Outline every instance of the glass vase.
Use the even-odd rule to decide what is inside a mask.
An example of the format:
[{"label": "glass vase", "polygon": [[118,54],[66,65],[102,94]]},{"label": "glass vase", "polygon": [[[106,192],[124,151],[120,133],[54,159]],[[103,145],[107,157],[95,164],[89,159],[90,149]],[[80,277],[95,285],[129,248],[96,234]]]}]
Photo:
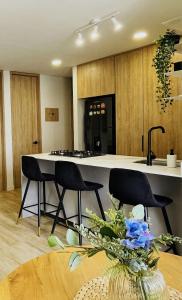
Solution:
[{"label": "glass vase", "polygon": [[111,268],[108,275],[109,280],[109,284],[108,299],[111,300],[168,300],[170,299],[167,287],[162,274],[159,270],[153,271],[147,273],[143,276],[137,277],[133,275],[130,275],[125,267],[121,265],[117,266]]}]

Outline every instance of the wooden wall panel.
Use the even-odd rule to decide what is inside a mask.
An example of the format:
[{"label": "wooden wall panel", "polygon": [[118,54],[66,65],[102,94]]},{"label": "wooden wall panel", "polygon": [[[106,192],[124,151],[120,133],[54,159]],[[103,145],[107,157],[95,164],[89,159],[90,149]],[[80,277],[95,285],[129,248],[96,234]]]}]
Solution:
[{"label": "wooden wall panel", "polygon": [[117,150],[117,154],[130,155],[143,156],[142,146],[143,124],[143,84],[142,80],[143,76],[142,63],[142,50],[136,50],[131,52],[126,53],[116,56],[115,60],[116,76],[116,132]]},{"label": "wooden wall panel", "polygon": [[115,93],[115,78],[114,61],[114,57],[107,57],[109,58],[105,58],[78,66],[77,69],[78,94],[78,98],[84,98],[104,95],[113,94]]},{"label": "wooden wall panel", "polygon": [[152,149],[155,154],[159,157],[166,157],[171,144],[171,108],[165,113],[161,111],[160,104],[161,103],[157,102],[156,93],[157,79],[155,69],[152,65],[153,63],[153,59],[156,50],[156,46],[152,45],[142,49],[143,55],[143,72],[144,77],[143,78],[144,100],[144,128],[145,150],[145,154],[147,154],[147,135],[148,129],[154,126],[162,125],[165,128],[166,132],[164,135],[160,130],[155,130],[152,134]]},{"label": "wooden wall panel", "polygon": [[[143,55],[143,81],[144,103],[144,124],[145,154],[147,154],[147,133],[149,128],[154,126],[161,125],[165,128],[166,132],[165,134],[162,134],[160,130],[157,130],[152,133],[152,149],[157,156],[166,158],[166,156],[170,149],[174,148],[178,155],[178,157],[181,157],[182,151],[182,145],[180,135],[180,125],[182,118],[182,102],[176,100],[173,105],[166,109],[165,113],[161,111],[160,105],[157,101],[156,94],[157,79],[155,69],[152,65],[152,61],[156,50],[156,45],[145,47],[142,49]],[[182,80],[171,77],[173,84],[173,94],[177,94],[180,93],[181,84]]]},{"label": "wooden wall panel", "polygon": [[[177,154],[177,158],[180,159],[182,159],[182,100],[175,100],[172,107],[172,114],[171,119],[172,117],[171,128],[171,135],[173,143],[172,146]],[[172,94],[175,95],[181,95],[182,93],[182,77],[178,78],[174,77],[171,76],[172,88]],[[182,61],[182,54],[178,54],[176,53],[174,57],[174,62],[181,61]]]}]

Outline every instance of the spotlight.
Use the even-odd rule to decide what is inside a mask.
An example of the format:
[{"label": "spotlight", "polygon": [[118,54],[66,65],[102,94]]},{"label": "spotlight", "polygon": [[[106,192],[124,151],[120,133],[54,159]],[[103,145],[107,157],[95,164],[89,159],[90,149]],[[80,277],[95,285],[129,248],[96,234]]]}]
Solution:
[{"label": "spotlight", "polygon": [[117,17],[112,17],[111,20],[113,24],[115,32],[116,31],[117,31],[121,30],[123,26],[122,25],[116,18]]},{"label": "spotlight", "polygon": [[81,32],[78,32],[77,37],[75,42],[78,47],[84,46],[83,45],[85,42],[83,36]]},{"label": "spotlight", "polygon": [[134,39],[138,40],[146,38],[148,34],[146,33],[148,32],[142,31],[138,31],[140,32],[136,32],[133,36],[133,40]]},{"label": "spotlight", "polygon": [[53,61],[51,62],[53,66],[56,66],[57,67],[61,65],[62,63],[63,62],[59,59],[53,59],[55,60],[51,60]]},{"label": "spotlight", "polygon": [[98,39],[99,38],[98,25],[95,25],[91,33],[91,35],[90,35],[92,40],[94,41]]}]

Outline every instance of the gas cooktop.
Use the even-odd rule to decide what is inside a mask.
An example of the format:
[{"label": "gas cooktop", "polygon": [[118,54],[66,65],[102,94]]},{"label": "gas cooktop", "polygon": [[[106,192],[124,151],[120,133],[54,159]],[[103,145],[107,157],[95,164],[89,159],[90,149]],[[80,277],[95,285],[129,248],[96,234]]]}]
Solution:
[{"label": "gas cooktop", "polygon": [[71,151],[67,150],[55,150],[51,151],[50,155],[61,156],[71,157],[84,158],[100,156],[104,155],[103,153],[92,151],[81,151],[75,150]]}]

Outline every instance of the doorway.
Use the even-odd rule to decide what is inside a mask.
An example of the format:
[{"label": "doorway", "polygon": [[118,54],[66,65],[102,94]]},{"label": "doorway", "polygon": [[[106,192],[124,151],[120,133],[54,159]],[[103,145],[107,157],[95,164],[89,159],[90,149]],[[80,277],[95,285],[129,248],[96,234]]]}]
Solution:
[{"label": "doorway", "polygon": [[13,166],[14,184],[15,188],[21,187],[21,165],[20,161],[22,155],[40,153],[41,151],[41,127],[40,98],[39,96],[40,92],[40,88],[39,75],[13,72],[11,72],[11,95],[12,117],[12,123],[13,145]]}]

